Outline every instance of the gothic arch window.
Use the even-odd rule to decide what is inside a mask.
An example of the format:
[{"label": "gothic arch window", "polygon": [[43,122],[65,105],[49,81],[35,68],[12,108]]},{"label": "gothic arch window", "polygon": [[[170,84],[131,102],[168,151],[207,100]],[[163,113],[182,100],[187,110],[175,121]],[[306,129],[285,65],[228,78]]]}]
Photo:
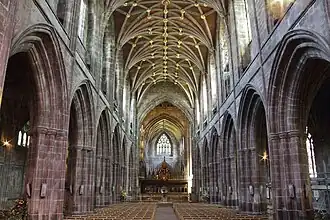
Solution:
[{"label": "gothic arch window", "polygon": [[285,13],[287,8],[295,1],[293,0],[265,0],[267,16],[268,18],[268,26],[270,31],[276,24],[279,20],[281,20]]},{"label": "gothic arch window", "polygon": [[238,45],[239,60],[240,68],[241,72],[243,72],[249,64],[251,60],[251,53],[250,55],[252,37],[251,36],[251,30],[249,14],[247,2],[247,0],[235,0],[234,3],[234,9],[236,25],[236,29]]},{"label": "gothic arch window", "polygon": [[88,7],[87,0],[81,0],[80,5],[79,21],[78,26],[78,36],[83,43],[85,43],[86,39],[87,31],[87,23]]},{"label": "gothic arch window", "polygon": [[221,75],[221,94],[222,100],[225,100],[229,95],[231,91],[231,81],[230,64],[230,60],[229,39],[228,29],[224,20],[219,18],[218,22],[219,24],[219,30],[217,38],[219,43],[217,45],[217,50],[219,54],[219,60],[218,62],[220,63],[219,68],[221,72],[220,77]]},{"label": "gothic arch window", "polygon": [[315,159],[314,147],[313,142],[313,138],[311,134],[308,129],[308,127],[306,127],[306,148],[307,152],[309,169],[310,177],[312,178],[316,178],[317,176],[316,166]]},{"label": "gothic arch window", "polygon": [[206,78],[207,77],[203,76],[202,83],[202,99],[203,107],[202,105],[203,109],[203,119],[204,121],[207,117],[208,110],[208,106],[207,91]]},{"label": "gothic arch window", "polygon": [[209,57],[209,69],[211,84],[211,97],[212,107],[216,107],[217,103],[217,82],[216,65],[215,58],[213,52]]},{"label": "gothic arch window", "polygon": [[159,155],[172,155],[172,145],[170,140],[166,134],[164,132],[159,138],[156,144],[156,154]]},{"label": "gothic arch window", "polygon": [[196,106],[196,110],[195,115],[196,113],[196,118],[197,126],[199,126],[200,122],[200,113],[201,115],[200,108],[200,103],[198,99],[195,100]]}]

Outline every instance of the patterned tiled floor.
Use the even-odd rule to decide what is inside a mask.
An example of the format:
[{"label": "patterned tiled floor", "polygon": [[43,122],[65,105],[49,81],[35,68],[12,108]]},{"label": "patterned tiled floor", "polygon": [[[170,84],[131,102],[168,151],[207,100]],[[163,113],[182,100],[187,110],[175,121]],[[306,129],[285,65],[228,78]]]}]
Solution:
[{"label": "patterned tiled floor", "polygon": [[121,204],[111,205],[110,207],[97,210],[95,213],[87,216],[74,216],[66,218],[64,219],[69,220],[74,220],[72,219],[81,220],[150,220],[154,219],[155,212],[156,208],[157,207],[155,203],[123,203],[125,204]]},{"label": "patterned tiled floor", "polygon": [[269,218],[265,216],[253,216],[237,214],[234,210],[225,208],[221,208],[218,206],[214,205],[204,204],[193,203],[191,204],[174,204],[174,209],[180,220],[266,220]]},{"label": "patterned tiled floor", "polygon": [[173,205],[173,210],[171,206],[163,207],[161,206],[157,208],[157,203],[125,203],[121,204],[112,205],[107,208],[99,209],[93,214],[86,216],[75,216],[66,218],[66,220],[74,220],[72,219],[81,220],[265,220],[269,219],[265,216],[251,216],[238,214],[233,210],[225,208],[220,208],[219,206],[213,205],[193,203],[192,204],[186,203],[178,203]]}]

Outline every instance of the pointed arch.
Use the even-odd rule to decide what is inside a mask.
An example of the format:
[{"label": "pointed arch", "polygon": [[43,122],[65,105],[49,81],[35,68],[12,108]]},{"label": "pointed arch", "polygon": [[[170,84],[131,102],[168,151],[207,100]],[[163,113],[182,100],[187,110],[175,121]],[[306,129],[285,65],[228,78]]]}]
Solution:
[{"label": "pointed arch", "polygon": [[[242,169],[239,171],[240,181],[240,196],[239,203],[240,207],[243,211],[263,213],[267,211],[267,207],[266,188],[270,180],[269,173],[270,173],[269,169],[270,163],[268,162],[269,158],[267,123],[264,105],[260,95],[250,84],[243,91],[243,92],[239,108],[239,133],[240,141],[239,139],[240,146],[239,153],[239,167]],[[267,161],[260,160],[261,156],[263,156],[266,151],[267,157]],[[250,206],[251,201],[254,197],[258,197],[258,200],[253,200],[253,205]]]},{"label": "pointed arch", "polygon": [[136,165],[136,161],[134,160],[134,156],[133,145],[131,145],[130,149],[129,147],[128,164],[128,194],[132,195],[131,194],[133,190],[134,192],[135,184],[135,176],[137,176],[136,169],[135,170]]},{"label": "pointed arch", "polygon": [[121,144],[121,137],[119,128],[119,124],[116,124],[112,136],[112,149],[113,155],[112,155],[114,162],[113,160],[112,179],[112,188],[113,198],[112,198],[114,202],[119,201],[120,197],[121,177],[121,168],[120,164],[121,160],[120,159],[122,158],[120,152]]},{"label": "pointed arch", "polygon": [[211,130],[211,136],[210,141],[211,149],[211,153],[210,157],[211,157],[210,161],[211,165],[210,164],[210,169],[211,177],[210,175],[211,187],[211,196],[210,198],[212,203],[217,203],[219,200],[219,183],[221,178],[220,175],[221,175],[220,168],[219,163],[220,165],[220,152],[219,139],[219,135],[217,130],[214,126]]},{"label": "pointed arch", "polygon": [[[299,87],[306,86],[303,84],[311,80],[315,81],[309,86],[314,88],[305,89],[305,91],[317,91],[320,86],[321,81],[328,76],[320,74],[315,74],[307,75],[306,67],[314,60],[318,60],[326,62],[330,62],[330,46],[324,38],[315,33],[306,30],[298,29],[288,32],[283,38],[277,51],[275,57],[273,64],[268,87],[269,110],[268,110],[271,120],[277,119],[278,123],[273,123],[271,127],[269,128],[271,133],[278,132],[284,128],[287,130],[297,130],[296,123],[289,123],[286,119],[291,119],[296,120],[301,117],[306,119],[303,114],[295,111],[282,111],[290,106],[295,106],[294,110],[298,109],[298,103],[299,98],[305,97],[309,105],[307,109],[309,109],[312,101],[316,94],[315,93],[303,94],[297,94],[300,92]],[[292,94],[291,96],[295,100],[287,99],[287,94]],[[303,74],[301,72],[305,70]]]},{"label": "pointed arch", "polygon": [[223,144],[222,153],[222,169],[223,177],[222,184],[223,197],[225,198],[224,203],[228,206],[237,207],[238,205],[238,163],[238,156],[236,135],[236,131],[234,122],[233,118],[227,110],[224,115],[222,133],[222,146]]},{"label": "pointed arch", "polygon": [[316,33],[313,33],[307,30],[297,29],[288,32],[283,38],[276,53],[270,76],[268,91],[269,106],[268,111],[269,117],[269,121],[277,121],[269,126],[271,154],[278,155],[283,155],[277,163],[282,165],[272,169],[272,187],[277,189],[273,196],[277,198],[280,202],[289,201],[284,207],[299,207],[300,202],[304,201],[304,206],[299,209],[300,214],[293,217],[297,218],[302,216],[305,218],[311,218],[312,202],[310,190],[303,194],[299,195],[293,200],[288,200],[287,192],[283,189],[284,185],[289,183],[295,185],[297,191],[303,191],[310,188],[310,178],[308,174],[308,161],[306,147],[306,128],[314,119],[312,115],[313,111],[312,106],[317,95],[327,84],[329,80],[330,47],[326,39]]},{"label": "pointed arch", "polygon": [[127,173],[128,175],[127,168],[128,170],[127,163],[127,139],[125,134],[123,137],[121,150],[122,154],[121,159],[121,174],[122,176],[121,181],[121,185],[122,189],[126,191],[127,179]]},{"label": "pointed arch", "polygon": [[[49,186],[47,190],[48,194],[57,194],[61,199],[65,195],[62,189],[55,187],[57,185],[64,185],[64,172],[59,174],[53,171],[59,169],[65,169],[65,157],[61,157],[66,153],[68,126],[68,99],[67,82],[63,59],[60,46],[56,32],[52,26],[45,24],[36,24],[31,26],[22,32],[13,39],[10,51],[9,63],[12,58],[19,57],[31,67],[31,71],[28,74],[28,80],[32,81],[33,87],[31,93],[33,93],[33,100],[30,104],[32,108],[30,110],[30,125],[31,145],[28,147],[35,150],[32,152],[43,152],[43,158],[39,157],[37,153],[28,152],[28,162],[25,174],[24,183],[31,186],[31,196],[28,200],[28,212],[29,216],[37,214],[50,216],[60,220],[63,216],[62,212],[63,200],[52,197],[47,197],[41,201],[39,196],[40,192],[40,183],[45,183]],[[42,205],[48,208],[47,204],[54,204],[58,209],[56,213],[51,209],[36,210],[32,208],[36,205]],[[42,172],[48,172],[49,178],[43,179],[38,175]],[[55,150],[60,157],[54,157]],[[47,166],[44,166],[44,161],[47,161]]]},{"label": "pointed arch", "polygon": [[[56,32],[53,27],[47,24],[37,24],[31,26],[16,38],[13,41],[13,45],[11,49],[10,56],[20,53],[25,53],[29,56],[34,69],[39,73],[32,76],[36,84],[36,92],[39,96],[37,100],[38,112],[36,112],[40,117],[38,124],[47,127],[50,125],[57,129],[62,129],[67,127],[68,97],[67,82],[62,53]],[[50,119],[49,124],[45,121]],[[54,111],[49,111],[50,109]]]},{"label": "pointed arch", "polygon": [[92,164],[90,161],[93,156],[94,144],[93,145],[94,115],[95,115],[91,89],[88,82],[79,86],[75,92],[72,99],[70,109],[69,135],[69,142],[67,158],[67,169],[65,181],[66,187],[64,202],[65,200],[65,214],[69,215],[73,213],[85,213],[93,210],[94,206],[94,191],[95,175]]},{"label": "pointed arch", "polygon": [[97,132],[96,150],[95,171],[95,207],[103,207],[110,203],[109,196],[110,198],[111,189],[110,185],[111,181],[111,158],[110,151],[111,153],[109,142],[110,144],[110,130],[111,132],[109,113],[108,109],[104,109],[101,114],[98,121]]},{"label": "pointed arch", "polygon": [[209,165],[210,157],[210,153],[209,146],[208,142],[206,138],[204,138],[203,145],[203,150],[202,148],[203,154],[202,172],[203,186],[203,190],[204,194],[207,193],[209,193],[209,187],[210,177],[209,170],[210,163]]}]

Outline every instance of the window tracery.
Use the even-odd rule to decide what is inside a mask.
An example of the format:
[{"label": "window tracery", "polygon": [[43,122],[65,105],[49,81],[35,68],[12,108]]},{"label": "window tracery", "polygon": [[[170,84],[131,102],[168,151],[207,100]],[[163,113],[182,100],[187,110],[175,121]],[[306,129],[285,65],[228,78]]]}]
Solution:
[{"label": "window tracery", "polygon": [[159,155],[172,155],[172,146],[170,141],[167,135],[166,134],[162,134],[158,140],[156,146],[156,154]]}]

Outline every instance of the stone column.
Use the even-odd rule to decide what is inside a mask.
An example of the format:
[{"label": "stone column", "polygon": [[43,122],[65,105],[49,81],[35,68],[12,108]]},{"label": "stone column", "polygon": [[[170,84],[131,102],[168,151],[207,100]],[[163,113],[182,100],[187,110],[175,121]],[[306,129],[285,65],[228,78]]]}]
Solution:
[{"label": "stone column", "polygon": [[306,192],[310,190],[310,186],[308,164],[305,146],[303,142],[305,139],[303,132],[295,131],[288,132],[284,132],[270,135],[269,148],[271,150],[270,154],[271,158],[272,188],[274,212],[274,219],[302,220],[313,219],[313,214],[311,193]]},{"label": "stone column", "polygon": [[31,133],[31,141],[29,149],[27,164],[27,171],[25,175],[25,192],[28,197],[28,209],[29,219],[63,219],[64,191],[65,169],[65,165],[67,137],[67,132],[48,128],[35,127]]}]

